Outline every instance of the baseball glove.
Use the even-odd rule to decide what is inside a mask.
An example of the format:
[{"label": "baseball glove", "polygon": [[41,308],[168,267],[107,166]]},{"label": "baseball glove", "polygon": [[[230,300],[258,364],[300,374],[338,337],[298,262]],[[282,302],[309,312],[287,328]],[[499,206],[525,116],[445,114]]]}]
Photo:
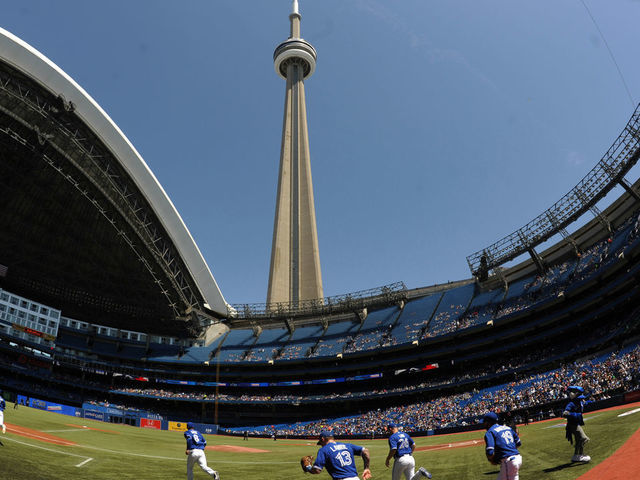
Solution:
[{"label": "baseball glove", "polygon": [[313,457],[309,455],[305,456],[303,456],[300,460],[301,467],[303,471],[303,472],[308,473],[307,467],[313,465]]}]

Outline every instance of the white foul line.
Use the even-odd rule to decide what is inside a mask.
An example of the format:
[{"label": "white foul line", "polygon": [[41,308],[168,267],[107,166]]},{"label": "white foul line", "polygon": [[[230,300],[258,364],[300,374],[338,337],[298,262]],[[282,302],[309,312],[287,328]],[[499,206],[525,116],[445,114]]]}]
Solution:
[{"label": "white foul line", "polygon": [[[8,431],[22,435],[26,436],[28,438],[32,438],[37,440],[39,439],[45,441],[50,441],[46,437],[38,435],[31,433],[24,433],[19,430],[15,430],[12,426],[12,428],[7,428]],[[58,445],[69,446],[74,446],[75,444],[74,442],[63,440],[56,440],[54,443]],[[86,456],[82,458],[87,458]],[[22,442],[17,442],[20,443]]]},{"label": "white foul line", "polygon": [[[184,461],[184,458],[175,458],[152,455],[140,454],[129,452],[124,452],[86,445],[74,444],[73,447],[78,448],[84,448],[109,453],[139,457],[175,461]],[[75,466],[80,467],[92,460],[92,457],[70,453],[24,442],[12,438],[2,437],[3,440],[14,442],[23,445],[47,451],[84,459],[86,460]],[[266,464],[287,464],[294,463],[296,462],[284,461],[255,461],[251,462],[241,461],[243,462],[234,461],[216,460],[216,463],[234,464],[238,463],[255,465]]]},{"label": "white foul line", "polygon": [[91,460],[92,458],[86,456],[70,453],[63,451],[48,448],[24,442],[11,438],[7,437],[3,437],[3,440],[8,441],[14,442],[19,444],[47,451],[65,455]]},{"label": "white foul line", "polygon": [[636,408],[638,409],[631,410],[627,412],[619,414],[618,417],[622,417],[626,416],[640,412],[640,408]]},{"label": "white foul line", "polygon": [[87,463],[93,460],[93,458],[87,458],[87,459],[80,463],[74,466],[78,467],[81,467]]}]

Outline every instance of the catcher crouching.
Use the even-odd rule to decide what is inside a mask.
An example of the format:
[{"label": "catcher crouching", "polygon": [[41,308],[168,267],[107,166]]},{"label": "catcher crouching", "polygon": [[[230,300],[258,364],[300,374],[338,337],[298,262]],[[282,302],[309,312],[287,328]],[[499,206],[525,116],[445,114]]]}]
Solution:
[{"label": "catcher crouching", "polygon": [[300,461],[303,472],[314,474],[320,474],[325,467],[333,480],[361,480],[359,479],[355,463],[355,455],[363,457],[364,469],[362,475],[362,480],[369,480],[372,476],[369,469],[370,461],[370,455],[368,450],[364,447],[348,443],[336,442],[332,431],[323,431],[320,435],[317,444],[321,446],[314,461],[312,456],[303,456]]}]

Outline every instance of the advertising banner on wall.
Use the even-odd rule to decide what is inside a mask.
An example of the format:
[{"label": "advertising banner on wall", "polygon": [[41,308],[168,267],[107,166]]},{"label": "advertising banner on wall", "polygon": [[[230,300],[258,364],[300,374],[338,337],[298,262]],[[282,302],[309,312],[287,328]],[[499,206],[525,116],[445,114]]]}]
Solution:
[{"label": "advertising banner on wall", "polygon": [[196,429],[200,432],[204,434],[217,434],[218,430],[218,425],[214,424],[209,424],[195,423],[194,425]]},{"label": "advertising banner on wall", "polygon": [[[218,425],[214,424],[194,423],[193,424],[195,429],[204,434],[217,434],[218,430]],[[167,424],[167,430],[184,432],[186,429],[187,422],[181,422],[169,421]]]},{"label": "advertising banner on wall", "polygon": [[84,410],[84,418],[87,418],[101,421],[105,421],[105,414],[106,413],[93,410],[82,409]]},{"label": "advertising banner on wall", "polygon": [[187,422],[181,422],[169,421],[168,424],[168,430],[171,431],[177,431],[184,432],[186,429]]},{"label": "advertising banner on wall", "polygon": [[161,429],[161,420],[152,419],[144,418],[140,418],[140,427],[142,428]]},{"label": "advertising banner on wall", "polygon": [[80,409],[70,406],[33,398],[27,397],[22,395],[18,395],[17,398],[18,403],[33,408],[62,414],[70,416],[81,416]]}]

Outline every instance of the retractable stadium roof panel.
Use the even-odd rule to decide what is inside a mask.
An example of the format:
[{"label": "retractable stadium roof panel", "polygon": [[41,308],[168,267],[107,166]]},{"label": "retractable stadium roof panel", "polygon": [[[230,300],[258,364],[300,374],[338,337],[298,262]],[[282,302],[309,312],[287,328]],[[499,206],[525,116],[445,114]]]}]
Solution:
[{"label": "retractable stadium roof panel", "polygon": [[172,203],[146,164],[125,136],[94,100],[64,72],[40,53],[8,32],[0,29],[0,266],[0,287],[24,296],[59,308],[65,316],[103,325],[161,334],[196,336],[203,330],[203,326],[227,315],[227,304],[198,248]]}]

